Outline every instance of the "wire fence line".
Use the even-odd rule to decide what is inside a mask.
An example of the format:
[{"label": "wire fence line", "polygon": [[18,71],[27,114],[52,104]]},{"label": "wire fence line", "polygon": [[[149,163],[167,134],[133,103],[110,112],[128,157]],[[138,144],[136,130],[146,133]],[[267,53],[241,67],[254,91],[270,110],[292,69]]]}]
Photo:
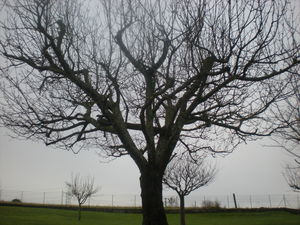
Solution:
[{"label": "wire fence line", "polygon": [[[258,208],[262,207],[269,208],[278,208],[282,207],[289,208],[300,209],[300,193],[295,193],[291,194],[286,194],[254,195],[236,195],[236,202],[234,202],[233,194],[225,195],[205,195],[201,196],[193,195],[186,196],[185,201],[187,207],[203,207],[206,202],[217,202],[220,207],[227,208],[234,208],[236,203],[237,208]],[[0,201],[12,201],[15,199],[25,203],[51,204],[66,205],[77,205],[76,199],[71,196],[65,191],[54,191],[50,192],[32,191],[0,190]],[[96,194],[87,200],[85,205],[94,206],[108,206],[115,207],[119,206],[134,207],[139,207],[142,205],[140,195],[124,194]],[[164,205],[170,207],[179,207],[179,198],[175,195],[164,195]]]},{"label": "wire fence line", "polygon": [[289,208],[300,209],[300,195],[295,193],[296,194],[281,194],[259,195],[239,195],[235,194],[236,202],[235,204],[233,194],[228,195],[208,196],[187,196],[186,200],[189,206],[201,207],[205,201],[209,201],[213,202],[215,201],[219,203],[221,207],[228,208],[235,208],[236,205],[239,208],[262,208],[260,207],[269,208],[282,208],[280,207]]}]

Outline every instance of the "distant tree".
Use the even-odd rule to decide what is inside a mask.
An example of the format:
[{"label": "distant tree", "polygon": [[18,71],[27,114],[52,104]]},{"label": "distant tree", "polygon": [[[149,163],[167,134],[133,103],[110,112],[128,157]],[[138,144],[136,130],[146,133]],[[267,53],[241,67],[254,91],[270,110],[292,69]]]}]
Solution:
[{"label": "distant tree", "polygon": [[89,198],[93,195],[98,191],[98,188],[95,188],[94,185],[94,178],[88,177],[80,177],[80,175],[78,173],[74,178],[72,175],[71,182],[66,182],[67,188],[68,188],[68,192],[70,195],[75,197],[78,203],[78,220],[81,220],[81,212],[82,206],[87,200]]},{"label": "distant tree", "polygon": [[220,209],[221,207],[221,205],[219,201],[217,200],[214,201],[210,200],[203,200],[202,203],[202,207],[208,209]]},{"label": "distant tree", "polygon": [[12,200],[12,202],[17,203],[21,203],[23,202],[19,199],[16,199],[16,198]]},{"label": "distant tree", "polygon": [[174,197],[168,197],[170,198],[165,198],[165,206],[167,207],[171,207],[178,206],[178,203],[176,198]]},{"label": "distant tree", "polygon": [[171,161],[167,168],[163,179],[163,183],[172,190],[176,191],[179,197],[180,201],[180,219],[181,225],[185,225],[185,196],[189,195],[193,191],[210,183],[214,178],[216,174],[216,170],[215,166],[210,165],[204,161],[204,158],[200,158],[196,159],[192,158],[188,155],[185,155],[179,158],[177,157]]},{"label": "distant tree", "polygon": [[[1,57],[0,80],[1,100],[0,115],[1,124],[9,128],[20,137],[42,140],[48,145],[53,145],[76,152],[95,146],[104,156],[120,157],[128,154],[139,168],[143,214],[143,225],[168,225],[162,197],[162,181],[165,170],[170,160],[177,151],[195,152],[199,151],[230,152],[241,142],[272,134],[278,127],[270,117],[270,109],[288,94],[289,81],[300,62],[299,27],[298,20],[294,20],[289,1],[259,0],[119,0],[82,1],[78,0],[12,0],[1,2],[6,3],[1,13],[0,32],[0,53]],[[99,5],[88,5],[88,1]]]}]

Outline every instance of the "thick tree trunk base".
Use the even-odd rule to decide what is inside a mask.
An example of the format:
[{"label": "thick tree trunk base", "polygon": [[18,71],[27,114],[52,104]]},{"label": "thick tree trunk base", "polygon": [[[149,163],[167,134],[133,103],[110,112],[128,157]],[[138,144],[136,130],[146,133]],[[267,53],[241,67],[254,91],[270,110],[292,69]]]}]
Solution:
[{"label": "thick tree trunk base", "polygon": [[163,203],[162,190],[162,176],[156,174],[152,172],[148,172],[146,173],[142,173],[142,174],[140,178],[141,188],[141,194],[143,210],[143,221],[142,225],[168,225]]}]

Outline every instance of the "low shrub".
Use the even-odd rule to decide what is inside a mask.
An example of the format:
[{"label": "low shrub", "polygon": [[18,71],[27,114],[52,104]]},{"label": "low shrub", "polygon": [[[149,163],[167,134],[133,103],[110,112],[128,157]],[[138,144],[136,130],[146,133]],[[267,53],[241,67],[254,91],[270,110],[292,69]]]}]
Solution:
[{"label": "low shrub", "polygon": [[23,202],[19,199],[13,199],[12,202],[17,203],[21,203]]},{"label": "low shrub", "polygon": [[214,201],[208,200],[204,200],[202,203],[202,207],[206,209],[220,209],[221,207],[221,206],[220,202],[216,200]]}]

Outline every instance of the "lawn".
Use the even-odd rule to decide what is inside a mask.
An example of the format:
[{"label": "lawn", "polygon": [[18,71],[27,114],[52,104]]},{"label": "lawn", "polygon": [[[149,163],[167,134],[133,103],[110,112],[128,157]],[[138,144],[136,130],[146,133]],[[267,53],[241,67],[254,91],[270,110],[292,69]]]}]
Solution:
[{"label": "lawn", "polygon": [[[77,222],[77,211],[57,209],[33,208],[4,206],[0,206],[0,225],[74,225],[78,224],[83,225],[141,225],[141,214],[112,213],[94,212],[83,212],[81,221]],[[232,212],[228,213],[207,213],[187,214],[187,224],[190,225],[300,225],[300,215],[293,214],[286,212],[245,212],[239,213]],[[179,216],[176,214],[168,214],[169,225],[179,225]]]}]

